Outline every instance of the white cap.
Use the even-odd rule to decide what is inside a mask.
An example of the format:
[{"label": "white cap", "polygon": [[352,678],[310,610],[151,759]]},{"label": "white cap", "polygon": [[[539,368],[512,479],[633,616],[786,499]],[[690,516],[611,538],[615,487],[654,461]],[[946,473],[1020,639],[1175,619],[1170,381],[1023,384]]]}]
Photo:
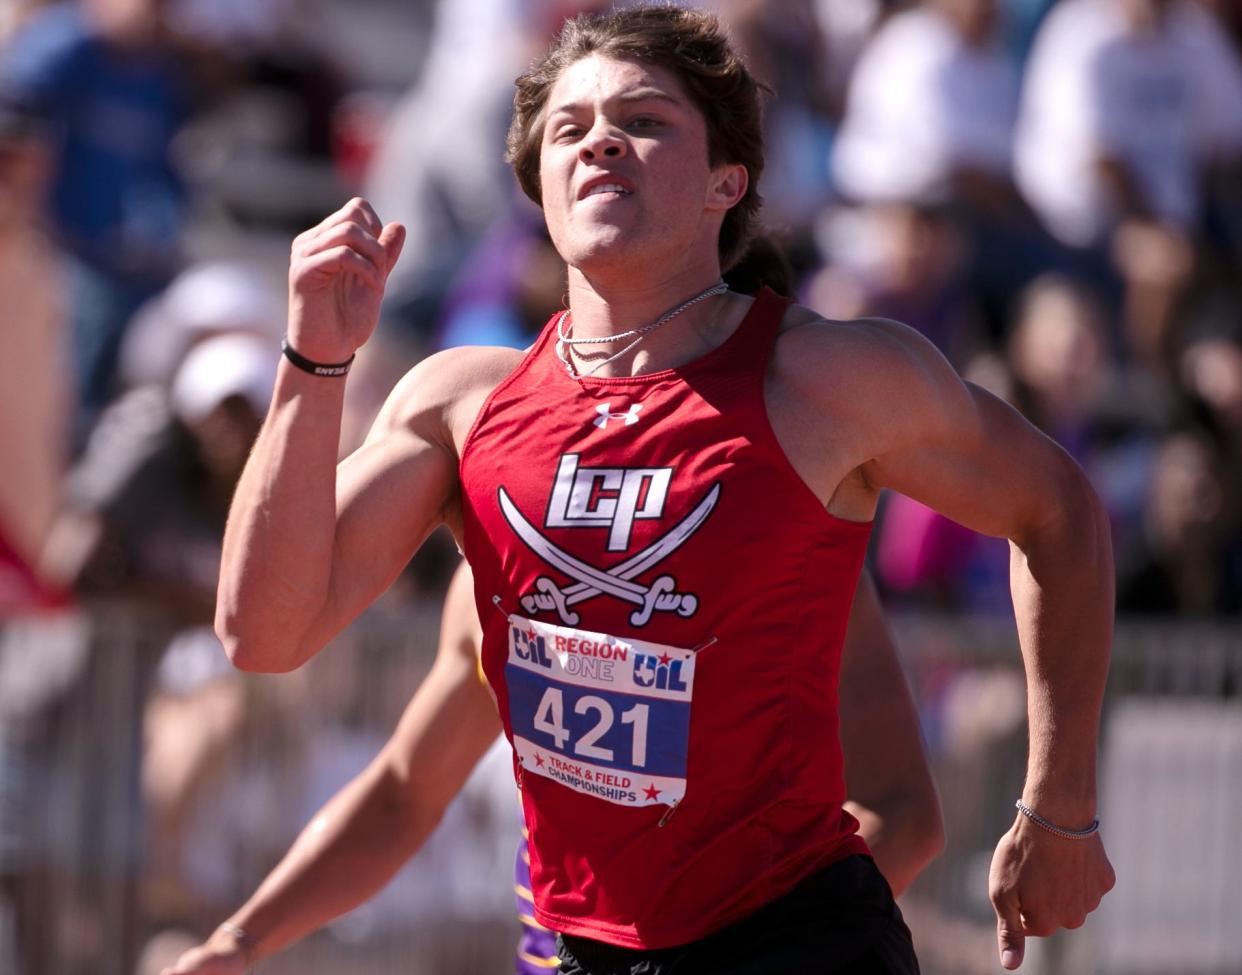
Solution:
[{"label": "white cap", "polygon": [[153,383],[162,385],[171,381],[181,358],[195,341],[208,333],[238,331],[278,339],[284,330],[286,307],[279,291],[267,277],[244,265],[220,262],[195,265],[179,275],[162,294],[141,308],[128,328],[121,352],[120,375],[125,386],[131,387]]},{"label": "white cap", "polygon": [[279,350],[273,342],[251,334],[230,333],[208,338],[193,347],[177,371],[170,390],[170,400],[173,411],[184,422],[191,423],[202,420],[230,396],[243,396],[261,416],[267,410],[275,381]]}]

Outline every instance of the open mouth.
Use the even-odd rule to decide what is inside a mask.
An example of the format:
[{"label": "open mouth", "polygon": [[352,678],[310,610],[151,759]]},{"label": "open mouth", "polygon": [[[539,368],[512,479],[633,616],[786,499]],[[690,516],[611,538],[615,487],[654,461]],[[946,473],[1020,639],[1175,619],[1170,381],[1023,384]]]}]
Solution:
[{"label": "open mouth", "polygon": [[592,197],[601,197],[615,199],[632,195],[633,191],[627,180],[609,175],[599,175],[587,181],[579,191],[578,200],[582,201]]},{"label": "open mouth", "polygon": [[593,187],[586,192],[583,196],[584,199],[596,196],[607,195],[617,197],[628,196],[632,193],[619,184],[608,183]]}]

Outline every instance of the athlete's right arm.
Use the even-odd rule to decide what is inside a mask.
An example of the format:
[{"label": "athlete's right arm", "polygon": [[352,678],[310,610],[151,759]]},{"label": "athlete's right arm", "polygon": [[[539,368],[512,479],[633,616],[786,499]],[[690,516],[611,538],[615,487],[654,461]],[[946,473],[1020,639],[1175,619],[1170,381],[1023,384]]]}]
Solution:
[{"label": "athlete's right arm", "polygon": [[317,813],[279,864],[228,921],[247,933],[242,943],[223,925],[203,944],[187,952],[164,975],[240,975],[245,969],[363,902],[378,891],[427,838],[474,766],[502,729],[493,701],[477,672],[477,647],[480,641],[470,576],[463,566],[454,577],[446,597],[437,658],[429,674],[406,709],[395,732],[377,758]]},{"label": "athlete's right arm", "polygon": [[[318,650],[391,583],[439,520],[456,489],[455,458],[445,428],[446,379],[436,376],[434,359],[422,364],[396,388],[365,445],[336,468],[345,380],[308,374],[282,358],[270,410],[236,489],[225,533],[215,627],[233,663],[244,671],[279,672],[296,668]],[[330,364],[347,360],[374,330],[386,279],[400,252],[404,231],[396,224],[382,225],[367,203],[355,199],[294,242],[290,267],[289,342],[305,357]]]}]

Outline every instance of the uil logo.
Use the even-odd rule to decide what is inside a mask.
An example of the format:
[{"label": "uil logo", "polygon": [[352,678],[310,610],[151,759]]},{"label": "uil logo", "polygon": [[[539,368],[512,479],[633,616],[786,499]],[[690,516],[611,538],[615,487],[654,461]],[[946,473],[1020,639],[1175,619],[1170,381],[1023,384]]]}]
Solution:
[{"label": "uil logo", "polygon": [[638,686],[663,690],[684,691],[688,688],[681,674],[683,661],[679,659],[672,659],[667,655],[657,656],[636,653],[634,663],[634,683]]},{"label": "uil logo", "polygon": [[514,626],[511,631],[514,653],[521,659],[533,662],[547,669],[551,669],[552,663],[547,651],[545,639],[536,632],[533,627],[529,629],[524,629]]}]

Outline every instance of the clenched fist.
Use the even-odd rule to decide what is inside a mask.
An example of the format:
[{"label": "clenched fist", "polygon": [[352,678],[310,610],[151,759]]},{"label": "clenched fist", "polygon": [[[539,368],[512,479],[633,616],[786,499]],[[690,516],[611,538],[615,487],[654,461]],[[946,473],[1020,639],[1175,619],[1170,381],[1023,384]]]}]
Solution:
[{"label": "clenched fist", "polygon": [[185,952],[171,968],[164,969],[159,975],[244,975],[249,965],[247,957],[236,939],[226,931],[217,930],[206,942]]},{"label": "clenched fist", "polygon": [[387,279],[401,252],[405,238],[405,228],[396,222],[383,225],[368,202],[356,197],[315,227],[299,235],[293,242],[289,276],[290,300],[289,341],[298,352],[315,362],[334,363],[346,361],[370,336],[376,326]]},{"label": "clenched fist", "polygon": [[1098,833],[1083,839],[1065,839],[1043,830],[1019,813],[1013,827],[1000,839],[991,864],[988,892],[997,916],[998,949],[1002,966],[1010,970],[1017,969],[1023,960],[1026,936],[1046,937],[1060,928],[1078,929],[1114,885],[1116,878]]}]

